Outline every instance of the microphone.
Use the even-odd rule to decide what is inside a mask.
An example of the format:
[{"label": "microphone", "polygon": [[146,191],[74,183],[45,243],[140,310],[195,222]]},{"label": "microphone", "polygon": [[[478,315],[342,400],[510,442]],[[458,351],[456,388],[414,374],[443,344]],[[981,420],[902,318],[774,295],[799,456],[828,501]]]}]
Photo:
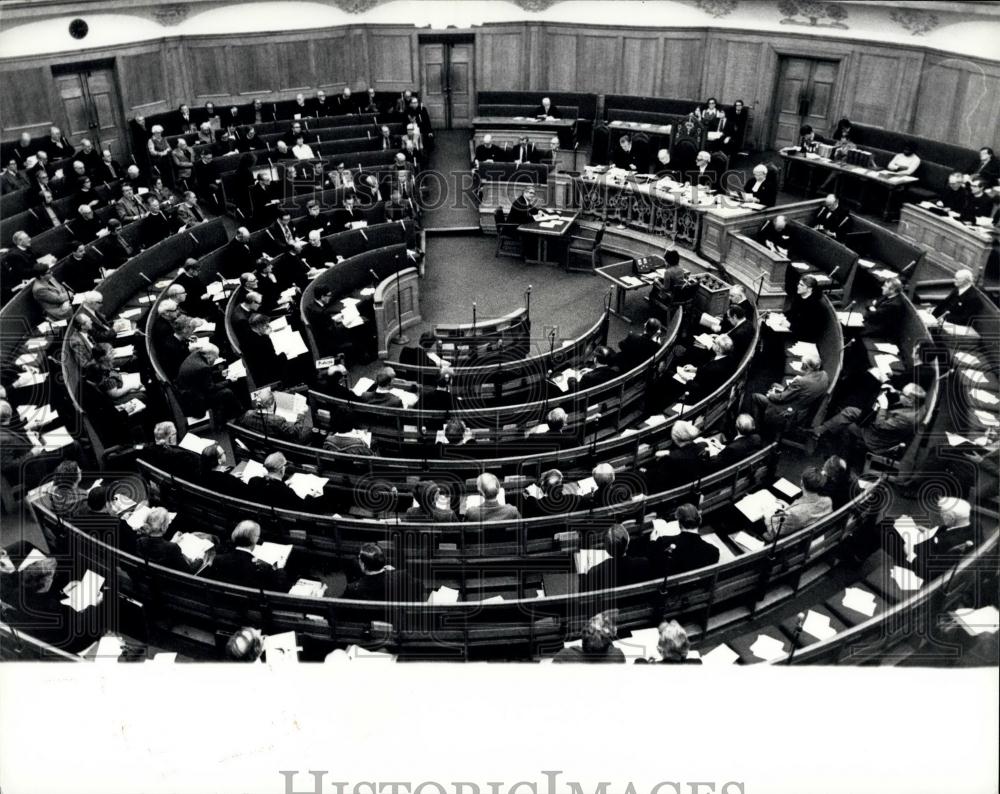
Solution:
[{"label": "microphone", "polygon": [[377,274],[373,269],[369,269],[369,272],[372,276],[374,282],[378,284],[379,278]]}]

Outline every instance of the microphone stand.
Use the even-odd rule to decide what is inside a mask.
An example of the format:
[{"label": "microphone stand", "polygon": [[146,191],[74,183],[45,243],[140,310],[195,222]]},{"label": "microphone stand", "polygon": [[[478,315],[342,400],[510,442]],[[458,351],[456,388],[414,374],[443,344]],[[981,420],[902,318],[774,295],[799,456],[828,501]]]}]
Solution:
[{"label": "microphone stand", "polygon": [[395,276],[396,286],[396,296],[395,300],[396,304],[397,320],[398,326],[397,333],[392,341],[396,344],[401,345],[407,345],[411,339],[404,333],[402,313],[401,312],[401,291],[400,276],[401,270],[399,260],[399,254],[396,255],[397,268]]}]

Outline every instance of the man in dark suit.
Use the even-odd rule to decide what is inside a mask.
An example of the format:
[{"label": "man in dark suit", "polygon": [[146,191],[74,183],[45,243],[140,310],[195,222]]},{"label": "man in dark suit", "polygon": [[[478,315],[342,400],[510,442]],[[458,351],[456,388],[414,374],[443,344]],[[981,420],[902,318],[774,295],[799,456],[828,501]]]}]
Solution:
[{"label": "man in dark suit", "polygon": [[383,367],[376,373],[376,389],[361,396],[364,402],[374,405],[400,408],[404,406],[401,398],[390,391],[396,373],[391,367]]},{"label": "man in dark suit", "polygon": [[690,180],[693,185],[697,185],[704,188],[713,189],[717,187],[720,176],[712,166],[710,153],[703,150],[697,153],[695,160],[695,168],[690,174]]},{"label": "man in dark suit", "polygon": [[280,209],[276,221],[269,227],[265,236],[269,241],[270,248],[269,253],[273,256],[283,253],[297,254],[303,245],[297,238],[291,227],[291,213],[285,209]]},{"label": "man in dark suit", "polygon": [[747,413],[742,413],[737,416],[735,423],[736,435],[711,462],[714,469],[721,469],[740,462],[762,448],[762,439],[756,432],[756,423],[752,415]]},{"label": "man in dark suit", "polygon": [[253,249],[249,230],[245,227],[239,227],[236,231],[234,238],[227,244],[221,258],[219,273],[226,279],[237,279],[242,273],[253,271],[257,257]]},{"label": "man in dark suit", "polygon": [[[160,336],[158,331],[152,340],[161,367],[168,378],[176,378],[183,364],[190,354],[190,347],[194,339],[194,333],[196,329],[196,322],[191,318],[184,315],[179,315],[171,322],[171,330],[168,335]],[[161,309],[166,302],[166,298],[161,304]]]},{"label": "man in dark suit", "polygon": [[627,372],[642,363],[647,361],[658,351],[660,346],[659,337],[662,331],[662,324],[655,318],[650,318],[645,322],[642,333],[630,332],[628,336],[619,343],[619,353],[615,364],[622,373]]},{"label": "man in dark suit", "polygon": [[985,307],[981,294],[974,287],[974,278],[971,271],[963,268],[956,271],[953,277],[954,288],[933,310],[933,315],[943,322],[948,322],[962,326],[968,326],[975,319],[984,315]]},{"label": "man in dark suit", "polygon": [[263,464],[266,471],[266,475],[251,478],[248,484],[257,501],[274,507],[295,510],[304,510],[308,504],[284,481],[287,465],[287,461],[282,453],[276,452],[267,456]]},{"label": "man in dark suit", "polygon": [[658,180],[668,178],[677,181],[678,177],[677,171],[671,164],[671,157],[668,149],[664,148],[657,151],[656,160],[652,165],[652,172]]},{"label": "man in dark suit", "polygon": [[260,540],[261,530],[260,525],[253,521],[245,520],[239,522],[231,534],[231,548],[216,554],[211,565],[210,578],[242,586],[269,590],[282,591],[288,588],[284,572],[255,557],[253,552]]},{"label": "man in dark suit", "polygon": [[577,385],[579,391],[603,384],[617,377],[621,372],[614,364],[615,355],[609,347],[601,345],[594,350],[594,360],[595,366],[589,371],[582,375]]},{"label": "man in dark suit", "polygon": [[777,201],[778,186],[776,177],[771,175],[766,165],[760,164],[754,167],[752,179],[745,185],[743,192],[746,198],[750,198],[757,203],[762,204],[766,207],[774,206]]},{"label": "man in dark suit", "polygon": [[453,397],[450,389],[451,377],[447,371],[440,371],[436,378],[434,387],[425,389],[421,396],[419,405],[422,410],[429,411],[450,411],[453,406]]},{"label": "man in dark suit", "polygon": [[754,326],[752,321],[746,317],[746,309],[742,306],[735,304],[730,304],[723,319],[719,324],[719,331],[726,334],[732,342],[732,355],[738,359],[744,355],[752,342],[754,334]]},{"label": "man in dark suit", "polygon": [[252,209],[252,221],[255,228],[259,229],[264,227],[274,219],[281,199],[277,186],[273,184],[270,171],[264,170],[257,175],[256,180],[250,190],[250,197]]},{"label": "man in dark suit", "polygon": [[199,461],[197,455],[189,450],[178,446],[177,430],[173,422],[165,421],[155,424],[153,435],[154,443],[146,445],[138,451],[137,457],[147,462],[157,468],[171,474],[179,475],[184,474],[188,475],[198,470]]},{"label": "man in dark suit", "polygon": [[729,335],[716,335],[713,340],[709,355],[705,357],[704,361],[696,366],[697,374],[694,380],[687,384],[688,402],[694,402],[709,394],[722,385],[735,370],[737,362],[732,354],[733,348],[733,343]]},{"label": "man in dark suit", "polygon": [[996,156],[993,149],[989,146],[980,148],[979,153],[979,160],[968,169],[968,173],[983,180],[984,184],[988,187],[996,186],[1000,180],[1000,161]]},{"label": "man in dark suit", "polygon": [[211,444],[201,452],[201,469],[198,484],[211,492],[248,502],[253,501],[248,485],[240,478],[232,475],[223,447],[217,444]]},{"label": "man in dark suit", "polygon": [[477,165],[489,162],[501,162],[506,159],[504,150],[494,144],[492,139],[492,135],[488,133],[484,135],[481,143],[476,147],[475,152],[474,165]]},{"label": "man in dark suit", "polygon": [[423,585],[403,570],[393,569],[388,567],[384,551],[377,543],[364,543],[360,550],[358,558],[360,577],[349,583],[343,597],[354,600],[402,602],[423,600]]},{"label": "man in dark suit", "polygon": [[45,272],[45,266],[38,263],[31,247],[31,237],[25,232],[19,231],[14,234],[12,239],[14,246],[7,252],[3,262],[4,288],[12,287],[23,281]]},{"label": "man in dark suit", "polygon": [[557,119],[561,118],[561,113],[558,108],[554,105],[549,97],[543,97],[535,112],[535,116],[538,117]]},{"label": "man in dark suit", "polygon": [[382,112],[377,100],[376,91],[373,87],[369,87],[363,97],[358,101],[357,106],[360,113],[377,115]]},{"label": "man in dark suit", "polygon": [[791,379],[787,385],[774,384],[766,394],[752,394],[752,403],[758,425],[762,423],[776,430],[784,430],[790,427],[803,424],[808,418],[814,404],[823,397],[829,385],[829,375],[821,369],[822,363],[817,355],[808,352],[801,360],[802,366],[801,374]]},{"label": "man in dark suit", "polygon": [[671,428],[671,445],[669,449],[658,451],[655,460],[647,469],[646,475],[647,491],[654,494],[683,484],[697,481],[705,471],[708,456],[704,446],[697,442],[700,432],[699,428],[692,423],[684,420],[677,420]]},{"label": "man in dark suit", "polygon": [[245,333],[239,340],[241,355],[251,379],[258,387],[263,384],[286,381],[289,369],[288,361],[284,354],[277,354],[270,337],[271,331],[269,318],[262,314],[256,313],[249,316],[249,333]]},{"label": "man in dark suit", "polygon": [[0,176],[0,189],[3,195],[22,190],[27,190],[31,188],[31,183],[27,176],[23,174],[19,171],[18,162],[12,156],[9,160],[6,168]]},{"label": "man in dark suit", "polygon": [[93,171],[93,179],[98,184],[111,183],[124,177],[126,173],[119,162],[113,159],[110,149],[104,149],[101,153],[100,159],[96,164]]},{"label": "man in dark suit", "polygon": [[101,154],[95,149],[91,140],[87,138],[81,139],[81,148],[73,154],[74,161],[78,161],[83,163],[87,173],[93,175],[101,161]]},{"label": "man in dark suit", "polygon": [[409,106],[406,112],[408,122],[417,124],[423,144],[425,150],[433,147],[433,135],[429,113],[417,97],[410,97]]},{"label": "man in dark suit", "polygon": [[902,282],[897,278],[889,278],[882,283],[882,295],[865,309],[863,318],[865,322],[860,334],[864,337],[870,337],[882,339],[898,339],[902,327],[905,310],[904,300],[902,294]]},{"label": "man in dark suit", "polygon": [[787,254],[791,244],[791,238],[787,223],[787,219],[784,215],[780,215],[775,218],[765,221],[754,236],[755,241],[773,250],[779,250]]},{"label": "man in dark suit", "polygon": [[848,209],[843,206],[835,194],[828,194],[825,199],[824,204],[818,211],[812,227],[841,241],[850,229],[850,215]]},{"label": "man in dark suit", "polygon": [[937,509],[941,517],[941,522],[931,537],[913,548],[916,558],[913,564],[913,570],[926,579],[934,578],[953,565],[956,558],[961,557],[969,544],[975,544],[979,542],[971,517],[971,504],[964,499],[947,496],[938,500]]},{"label": "man in dark suit", "polygon": [[213,411],[215,422],[220,425],[236,417],[240,412],[239,403],[235,395],[226,383],[219,380],[219,371],[214,365],[219,359],[219,350],[215,345],[207,344],[194,349],[180,366],[175,381],[182,406],[189,416],[201,417],[209,408]]},{"label": "man in dark suit", "polygon": [[926,391],[918,385],[912,383],[907,385],[897,394],[890,390],[897,403],[892,407],[887,393],[885,404],[878,404],[873,417],[866,419],[864,410],[855,406],[848,406],[819,426],[815,432],[816,436],[832,435],[843,450],[847,450],[854,445],[860,445],[864,450],[883,455],[892,455],[897,452],[899,445],[908,443],[914,437],[920,418],[921,408],[926,398]]},{"label": "man in dark suit", "polygon": [[334,101],[335,113],[339,115],[350,115],[357,112],[357,104],[353,96],[350,88],[345,86],[342,92]]},{"label": "man in dark suit", "polygon": [[818,287],[818,283],[813,276],[807,275],[799,279],[796,289],[797,295],[792,301],[786,316],[789,322],[791,335],[793,339],[814,343],[818,341],[822,333],[824,320],[824,314],[822,308],[822,295]]},{"label": "man in dark suit", "polygon": [[51,126],[49,132],[49,137],[41,144],[40,149],[46,152],[50,160],[55,161],[68,158],[73,155],[73,147],[67,139],[62,134],[60,128],[56,126]]},{"label": "man in dark suit", "polygon": [[992,218],[996,209],[994,199],[986,190],[987,185],[985,178],[976,176],[970,183],[969,190],[964,207],[960,212],[960,220],[966,223],[972,224],[976,223],[978,218]]},{"label": "man in dark suit", "polygon": [[720,549],[700,537],[701,515],[696,506],[686,502],[676,509],[673,523],[669,523],[659,536],[654,532],[651,541],[649,556],[651,566],[656,574],[666,577],[705,567],[717,563],[720,557]]},{"label": "man in dark suit", "polygon": [[630,537],[627,529],[622,524],[613,524],[605,534],[604,547],[610,558],[590,567],[586,572],[579,576],[578,585],[581,592],[616,588],[648,580],[652,575],[648,560],[642,557],[633,557],[628,555],[628,548],[630,544]]},{"label": "man in dark suit", "polygon": [[517,164],[530,163],[535,162],[535,150],[533,144],[531,144],[526,136],[521,136],[517,145],[509,152],[509,161]]},{"label": "man in dark suit", "polygon": [[163,212],[159,200],[154,197],[150,196],[147,201],[149,213],[144,220],[143,229],[145,247],[149,247],[165,239],[175,232],[176,224],[169,220]]},{"label": "man in dark suit", "polygon": [[513,225],[519,225],[534,223],[534,217],[539,211],[535,204],[535,188],[529,185],[512,203],[509,211],[507,215],[507,223]]},{"label": "man in dark suit", "polygon": [[344,198],[344,202],[342,207],[334,211],[331,218],[330,225],[332,232],[338,232],[346,230],[350,224],[365,220],[364,216],[360,210],[356,207],[354,195],[349,193]]},{"label": "man in dark suit", "polygon": [[326,234],[330,224],[328,219],[321,215],[321,208],[318,201],[314,200],[309,200],[306,205],[307,213],[294,224],[294,230],[295,236],[304,239],[308,239],[311,232],[318,231],[322,234]]},{"label": "man in dark suit", "polygon": [[634,144],[630,136],[624,135],[619,138],[612,155],[612,162],[615,167],[635,172],[642,170],[641,154],[638,148]]}]

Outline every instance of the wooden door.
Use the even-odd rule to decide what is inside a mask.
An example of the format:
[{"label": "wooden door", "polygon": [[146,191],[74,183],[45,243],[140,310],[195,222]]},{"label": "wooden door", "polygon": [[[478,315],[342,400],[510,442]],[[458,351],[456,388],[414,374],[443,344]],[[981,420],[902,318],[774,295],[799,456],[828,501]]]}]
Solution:
[{"label": "wooden door", "polygon": [[89,138],[98,150],[109,148],[116,159],[126,159],[128,148],[125,144],[124,131],[124,120],[121,108],[121,101],[113,68],[105,66],[97,67],[78,66],[63,70],[53,76],[61,98],[66,121],[63,133],[77,147],[83,138]]},{"label": "wooden door", "polygon": [[775,149],[798,143],[800,126],[810,124],[818,134],[825,135],[833,128],[833,100],[839,63],[835,61],[795,57],[781,58],[776,94],[777,98],[773,139]]},{"label": "wooden door", "polygon": [[451,115],[450,128],[467,128],[471,126],[473,114],[474,82],[474,45],[470,43],[455,43],[450,46],[449,58],[448,83]]},{"label": "wooden door", "polygon": [[444,129],[448,127],[447,95],[445,90],[447,85],[446,72],[446,43],[421,43],[420,48],[421,78],[421,95],[424,107],[428,110],[432,126],[436,129]]},{"label": "wooden door", "polygon": [[440,41],[436,42],[422,42],[420,46],[421,86],[423,102],[428,111],[433,126],[440,129],[465,128],[470,127],[473,116],[474,96],[474,43]]}]

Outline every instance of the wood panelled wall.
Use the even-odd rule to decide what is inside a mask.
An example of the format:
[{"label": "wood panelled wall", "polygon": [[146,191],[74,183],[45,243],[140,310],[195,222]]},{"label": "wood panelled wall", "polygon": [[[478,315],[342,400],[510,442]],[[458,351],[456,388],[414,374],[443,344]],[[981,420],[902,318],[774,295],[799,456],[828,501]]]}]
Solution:
[{"label": "wood panelled wall", "polygon": [[[751,141],[759,146],[769,143],[771,106],[779,60],[783,55],[830,58],[840,63],[834,102],[835,117],[849,116],[852,120],[970,146],[997,145],[1000,126],[1000,64],[938,54],[919,47],[876,44],[787,33],[752,33],[703,29],[604,28],[560,23],[525,22],[474,27],[478,90],[555,90],[697,99],[713,95],[726,103],[741,97],[754,111]],[[178,38],[63,56],[45,56],[27,61],[0,61],[0,120],[4,140],[26,130],[34,134],[61,120],[61,104],[50,73],[52,64],[113,58],[116,62],[126,116],[161,112],[187,100],[190,104],[244,102],[256,96],[286,98],[321,87],[334,92],[346,85],[392,91],[419,85],[419,30],[409,26],[361,25],[290,32]]]}]

